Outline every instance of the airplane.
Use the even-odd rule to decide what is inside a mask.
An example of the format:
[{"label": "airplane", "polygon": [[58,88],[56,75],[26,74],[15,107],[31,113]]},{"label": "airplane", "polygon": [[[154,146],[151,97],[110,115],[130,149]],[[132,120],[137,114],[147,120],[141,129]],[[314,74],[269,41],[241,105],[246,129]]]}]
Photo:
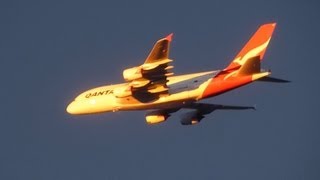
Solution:
[{"label": "airplane", "polygon": [[172,71],[173,67],[170,63],[174,60],[169,58],[169,50],[173,35],[172,33],[156,42],[151,51],[142,65],[126,69],[123,72],[124,83],[103,86],[94,88],[86,91],[77,96],[67,107],[66,110],[69,114],[75,115],[122,111],[147,110],[146,116],[145,116],[147,124],[157,124],[166,121],[171,114],[181,109],[189,109],[190,111],[182,115],[180,121],[182,125],[191,125],[199,123],[206,115],[216,110],[236,110],[255,109],[255,106],[239,106],[203,103],[198,101],[216,96],[256,81],[285,83],[289,81],[281,79],[270,77],[271,72],[261,69],[261,63],[277,23],[270,23],[260,26],[255,33],[231,62],[227,67],[221,70],[217,70],[195,73],[174,76]]}]

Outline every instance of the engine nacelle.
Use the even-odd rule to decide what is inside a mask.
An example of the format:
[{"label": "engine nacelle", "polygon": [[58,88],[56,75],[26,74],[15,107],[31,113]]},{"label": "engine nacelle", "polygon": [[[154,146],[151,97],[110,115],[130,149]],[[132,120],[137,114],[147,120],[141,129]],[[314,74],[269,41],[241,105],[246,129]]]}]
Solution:
[{"label": "engine nacelle", "polygon": [[130,86],[123,86],[121,87],[115,88],[113,91],[114,96],[116,96],[118,98],[122,98],[127,97],[132,95],[132,92]]},{"label": "engine nacelle", "polygon": [[150,112],[146,114],[146,122],[149,124],[156,124],[166,121],[167,119],[170,115],[166,113],[156,112],[158,111],[152,111],[154,112]]},{"label": "engine nacelle", "polygon": [[130,81],[138,79],[143,77],[142,74],[142,68],[138,67],[132,67],[134,68],[125,69],[123,72],[123,77],[126,81]]},{"label": "engine nacelle", "polygon": [[180,121],[182,125],[192,125],[197,124],[205,117],[197,111],[193,111],[185,114],[183,114],[183,116],[181,117],[181,121]]}]

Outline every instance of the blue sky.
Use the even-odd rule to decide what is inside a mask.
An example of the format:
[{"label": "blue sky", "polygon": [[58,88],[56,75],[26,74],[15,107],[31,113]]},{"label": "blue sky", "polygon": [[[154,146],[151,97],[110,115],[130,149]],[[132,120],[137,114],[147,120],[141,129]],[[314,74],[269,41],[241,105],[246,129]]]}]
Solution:
[{"label": "blue sky", "polygon": [[[0,179],[78,179],[274,179],[320,179],[319,112],[318,106],[320,87],[318,77],[320,40],[319,5],[317,1],[292,1],[288,2],[251,0],[237,1],[103,1],[99,0],[85,1],[1,1],[0,6],[0,59],[1,98],[0,153]],[[291,84],[269,84],[258,82],[206,101],[206,102],[242,105],[257,105],[257,111],[218,111],[209,115],[197,126],[186,127],[179,124],[179,112],[162,125],[150,126],[145,123],[144,112],[122,112],[83,116],[70,116],[65,111],[66,105],[80,92],[95,86],[122,82],[122,71],[126,68],[141,64],[146,57],[154,42],[172,32],[174,33],[170,55],[174,62],[176,74],[218,69],[226,66],[260,25],[268,22],[277,22],[277,27],[264,59],[262,67],[272,70],[273,76],[291,80]]]}]

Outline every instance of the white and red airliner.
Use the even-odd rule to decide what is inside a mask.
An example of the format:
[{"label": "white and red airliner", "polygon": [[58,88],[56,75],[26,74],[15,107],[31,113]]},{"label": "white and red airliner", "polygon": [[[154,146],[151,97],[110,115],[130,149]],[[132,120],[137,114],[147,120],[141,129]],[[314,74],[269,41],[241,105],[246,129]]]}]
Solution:
[{"label": "white and red airliner", "polygon": [[230,110],[255,109],[250,106],[235,106],[215,104],[201,103],[198,101],[208,98],[216,96],[255,81],[280,82],[288,82],[288,81],[270,77],[270,71],[264,71],[259,67],[277,23],[270,23],[260,26],[259,28],[243,48],[226,68],[218,70],[173,76],[172,70],[173,66],[169,64],[174,60],[169,59],[169,49],[172,38],[172,34],[157,41],[145,61],[142,65],[124,70],[123,75],[125,82],[120,84],[97,87],[86,91],[77,96],[67,107],[66,112],[74,115],[121,111],[148,110],[146,114],[146,123],[153,124],[164,122],[171,114],[183,108],[191,110],[187,113],[181,116],[181,124],[186,125],[190,125],[198,123],[203,119],[205,115],[219,109]]}]

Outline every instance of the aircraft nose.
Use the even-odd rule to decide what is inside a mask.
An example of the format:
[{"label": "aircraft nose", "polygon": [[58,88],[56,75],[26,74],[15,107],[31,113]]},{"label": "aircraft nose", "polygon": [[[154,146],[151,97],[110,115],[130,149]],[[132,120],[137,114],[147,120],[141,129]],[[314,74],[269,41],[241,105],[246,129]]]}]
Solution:
[{"label": "aircraft nose", "polygon": [[66,111],[70,114],[76,114],[76,108],[74,100],[73,102],[72,102],[67,106]]}]

